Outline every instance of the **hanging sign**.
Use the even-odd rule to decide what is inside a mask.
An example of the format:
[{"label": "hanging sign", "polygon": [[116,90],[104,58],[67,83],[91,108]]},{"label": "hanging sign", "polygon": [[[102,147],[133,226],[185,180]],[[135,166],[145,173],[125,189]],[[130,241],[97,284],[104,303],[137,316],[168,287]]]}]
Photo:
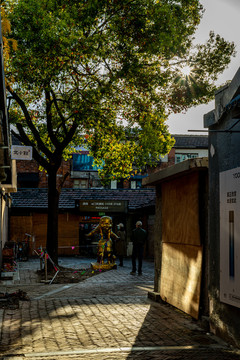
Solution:
[{"label": "hanging sign", "polygon": [[80,201],[76,201],[76,207],[80,209],[78,210],[81,212],[127,212],[127,207],[128,203],[127,201],[117,200],[78,200]]},{"label": "hanging sign", "polygon": [[16,145],[12,145],[11,150],[11,159],[20,160],[32,160],[32,147],[30,146],[24,146]]}]

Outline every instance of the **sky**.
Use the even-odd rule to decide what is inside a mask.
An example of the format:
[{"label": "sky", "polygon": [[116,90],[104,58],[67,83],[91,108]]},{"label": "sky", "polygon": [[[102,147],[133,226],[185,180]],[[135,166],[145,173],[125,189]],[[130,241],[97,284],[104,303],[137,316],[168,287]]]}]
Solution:
[{"label": "sky", "polygon": [[[239,23],[240,15],[240,0],[200,0],[200,2],[203,6],[205,10],[203,17],[196,33],[195,34],[196,41],[199,43],[205,43],[209,36],[209,32],[212,30],[224,38],[224,39],[235,43],[237,53],[226,70],[220,75],[218,80],[217,85],[222,85],[228,80],[232,80],[232,79],[240,66],[240,21]],[[203,132],[189,132],[189,130],[205,130],[203,124],[203,115],[214,109],[214,101],[209,102],[211,103],[197,106],[190,109],[185,113],[175,114],[170,116],[167,122],[171,134],[177,134],[200,135],[205,133]]]}]

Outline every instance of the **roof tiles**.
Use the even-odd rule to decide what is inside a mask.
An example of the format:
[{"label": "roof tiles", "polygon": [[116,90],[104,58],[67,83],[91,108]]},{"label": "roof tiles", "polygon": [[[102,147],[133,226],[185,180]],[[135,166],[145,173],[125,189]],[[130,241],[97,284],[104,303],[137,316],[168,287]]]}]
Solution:
[{"label": "roof tiles", "polygon": [[175,140],[174,148],[201,148],[208,149],[208,135],[173,135],[173,136]]},{"label": "roof tiles", "polygon": [[[128,209],[135,209],[153,205],[155,200],[155,189],[141,189],[137,190],[129,189],[118,189],[114,190],[106,189],[85,189],[63,188],[60,195],[59,204],[59,209],[75,209],[75,200],[114,200],[122,200],[129,201]],[[48,198],[47,200],[48,189],[44,188],[20,188],[16,193],[12,193],[12,208],[21,208],[44,209],[48,209]]]}]

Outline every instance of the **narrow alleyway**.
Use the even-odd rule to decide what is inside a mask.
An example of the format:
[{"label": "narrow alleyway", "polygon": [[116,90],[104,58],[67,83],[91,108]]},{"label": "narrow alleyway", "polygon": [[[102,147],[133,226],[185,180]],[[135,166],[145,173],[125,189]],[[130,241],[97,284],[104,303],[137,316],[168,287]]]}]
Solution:
[{"label": "narrow alleyway", "polygon": [[[0,359],[59,360],[73,359],[78,360],[86,359],[91,360],[155,359],[160,360],[195,359],[240,360],[240,354],[219,339],[200,328],[195,321],[185,314],[166,304],[156,303],[148,299],[147,292],[153,289],[154,266],[153,262],[144,261],[143,276],[130,276],[131,264],[130,259],[125,260],[124,267],[102,273],[79,283],[71,284],[47,284],[37,283],[35,272],[39,267],[39,260],[31,260],[19,263],[19,277],[14,284],[0,284],[0,292],[12,292],[20,289],[27,292],[31,301],[21,301],[18,309],[0,309],[1,333]],[[72,268],[87,267],[94,260],[75,258],[60,258],[60,265],[67,266]]]}]

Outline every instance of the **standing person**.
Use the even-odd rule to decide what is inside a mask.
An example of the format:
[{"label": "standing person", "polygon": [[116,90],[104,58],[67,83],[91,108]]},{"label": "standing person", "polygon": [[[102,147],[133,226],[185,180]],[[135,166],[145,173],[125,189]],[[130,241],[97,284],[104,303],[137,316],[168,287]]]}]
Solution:
[{"label": "standing person", "polygon": [[117,234],[119,238],[120,239],[116,239],[115,245],[116,255],[118,256],[119,260],[119,266],[123,266],[123,258],[126,252],[126,233],[124,229],[124,226],[121,222],[118,226],[118,229]]},{"label": "standing person", "polygon": [[136,273],[136,258],[138,258],[138,275],[142,275],[142,263],[143,257],[144,247],[147,237],[147,232],[143,229],[142,228],[142,223],[141,221],[137,221],[136,225],[136,229],[133,230],[132,233],[131,239],[133,243],[132,262],[132,268],[131,275],[135,275]]}]

